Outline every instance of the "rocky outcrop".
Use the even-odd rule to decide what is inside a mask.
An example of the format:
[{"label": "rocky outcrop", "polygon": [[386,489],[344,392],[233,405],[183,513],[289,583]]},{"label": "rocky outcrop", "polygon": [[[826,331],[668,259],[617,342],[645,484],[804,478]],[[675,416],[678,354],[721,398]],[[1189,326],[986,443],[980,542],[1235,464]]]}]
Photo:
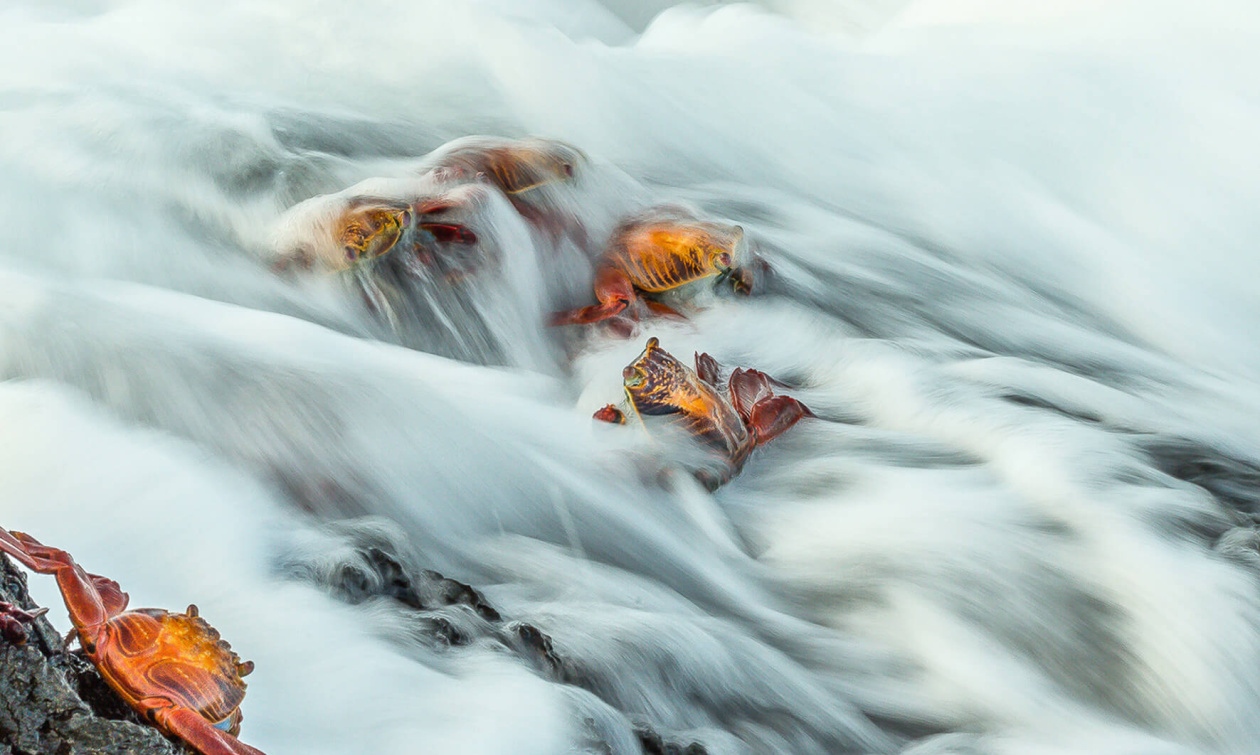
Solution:
[{"label": "rocky outcrop", "polygon": [[[11,640],[19,638],[0,636],[0,755],[188,755],[191,751],[165,738],[160,732],[139,722],[137,717],[107,686],[89,662],[77,654],[63,651],[61,637],[46,619],[40,616],[26,625],[27,640],[19,645]],[[0,553],[0,600],[27,609],[35,608],[27,594],[25,576]]]},{"label": "rocky outcrop", "polygon": [[[523,664],[544,678],[600,695],[602,685],[583,671],[580,665],[568,662],[550,636],[534,624],[504,616],[476,588],[415,564],[399,528],[385,520],[368,518],[327,524],[326,537],[313,547],[297,548],[281,560],[290,575],[320,584],[338,598],[354,605],[377,599],[393,600],[409,609],[412,629],[409,638],[439,650],[455,649],[479,643],[492,643],[515,654]],[[707,755],[707,747],[688,736],[662,730],[629,711],[624,711],[644,755]],[[612,751],[593,733],[592,751]]]}]

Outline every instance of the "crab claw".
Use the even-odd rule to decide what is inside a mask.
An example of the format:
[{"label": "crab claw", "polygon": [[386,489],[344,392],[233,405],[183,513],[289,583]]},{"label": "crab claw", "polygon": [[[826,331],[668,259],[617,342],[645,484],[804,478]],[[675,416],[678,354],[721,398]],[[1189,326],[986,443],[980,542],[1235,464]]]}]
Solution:
[{"label": "crab claw", "polygon": [[707,353],[700,353],[696,352],[694,356],[697,375],[703,380],[711,386],[715,388],[719,386],[721,369],[720,364],[712,356]]},{"label": "crab claw", "polygon": [[0,636],[10,644],[19,645],[24,644],[28,637],[26,625],[48,612],[49,608],[43,607],[30,611],[24,610],[11,603],[0,602]]},{"label": "crab claw", "polygon": [[812,411],[797,399],[785,396],[775,396],[771,386],[777,382],[761,371],[752,369],[735,369],[730,378],[730,395],[735,409],[756,435],[758,444],[765,443],[781,434],[803,418],[815,416]]},{"label": "crab claw", "polygon": [[603,407],[594,413],[593,418],[605,422],[616,424],[625,424],[625,417],[624,413],[612,404],[608,404]]},{"label": "crab claw", "polygon": [[739,268],[733,268],[727,272],[725,276],[729,281],[734,292],[743,295],[751,295],[755,281],[754,276],[748,268],[744,267]]},{"label": "crab claw", "polygon": [[815,416],[805,405],[795,398],[784,396],[775,396],[761,401],[753,406],[749,420],[749,425],[755,433],[758,444],[768,442],[790,428],[803,418]]}]

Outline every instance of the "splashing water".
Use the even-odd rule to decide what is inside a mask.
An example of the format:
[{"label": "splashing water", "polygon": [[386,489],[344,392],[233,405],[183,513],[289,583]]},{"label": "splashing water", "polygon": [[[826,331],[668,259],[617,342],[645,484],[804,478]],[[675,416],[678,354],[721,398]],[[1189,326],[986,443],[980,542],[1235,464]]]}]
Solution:
[{"label": "splashing water", "polygon": [[[0,216],[0,526],[27,531],[123,584],[137,606],[198,606],[242,655],[254,661],[241,739],[271,753],[639,753],[641,746],[719,753],[1251,753],[1260,739],[1260,431],[1260,263],[1256,262],[1260,111],[1254,46],[1260,15],[1249,2],[1036,3],[989,0],[803,0],[674,7],[665,2],[173,3],[150,0],[18,0],[0,11]],[[557,205],[582,223],[585,237],[550,241],[496,194],[475,205],[477,220],[504,260],[461,295],[403,296],[412,328],[388,326],[339,278],[277,276],[270,267],[290,208],[366,181],[416,181],[430,151],[467,134],[551,136],[580,147],[590,161]],[[774,375],[817,414],[755,453],[739,477],[712,495],[680,474],[658,483],[673,446],[589,421],[592,410],[620,397],[621,372],[651,334],[683,359],[695,351]],[[546,330],[546,311],[590,303],[590,253],[628,211],[675,202],[741,227],[774,272],[760,297],[716,297],[686,321],[649,320],[627,341],[599,328]],[[451,582],[389,599],[390,572],[441,571]],[[480,602],[428,606],[432,591],[471,584]],[[61,609],[50,579],[32,578],[38,600]]]}]

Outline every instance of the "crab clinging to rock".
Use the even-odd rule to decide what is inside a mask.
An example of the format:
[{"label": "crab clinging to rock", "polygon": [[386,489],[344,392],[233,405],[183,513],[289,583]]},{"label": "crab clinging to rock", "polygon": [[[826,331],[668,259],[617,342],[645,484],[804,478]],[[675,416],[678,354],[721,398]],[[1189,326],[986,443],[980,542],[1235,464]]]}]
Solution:
[{"label": "crab clinging to rock", "polygon": [[513,139],[484,136],[470,136],[451,141],[426,157],[420,168],[448,181],[478,181],[488,183],[502,192],[519,215],[555,243],[567,236],[581,249],[588,241],[586,227],[572,209],[575,198],[571,190],[585,172],[588,162],[586,155],[576,147],[558,140],[536,137]]},{"label": "crab clinging to rock", "polygon": [[478,235],[465,224],[448,216],[473,201],[473,188],[448,187],[428,180],[370,179],[336,194],[313,197],[291,208],[278,221],[272,240],[276,256],[273,268],[282,273],[296,268],[331,273],[349,270],[391,254],[409,254],[430,265],[452,244],[463,255],[478,242]]},{"label": "crab clinging to rock", "polygon": [[[697,477],[712,490],[739,473],[754,448],[780,435],[804,417],[814,416],[806,406],[795,398],[775,395],[772,389],[772,379],[758,370],[735,369],[724,387],[720,382],[720,366],[709,354],[696,354],[694,371],[660,347],[659,339],[649,338],[643,353],[623,370],[623,384],[630,408],[639,417],[663,417],[709,448],[718,461],[716,471],[705,469],[697,471]],[[618,424],[626,422],[626,414],[610,403],[595,413],[595,419]]]},{"label": "crab clinging to rock", "polygon": [[435,151],[426,162],[427,166],[451,172],[457,177],[469,178],[481,176],[497,186],[510,197],[516,197],[524,201],[534,192],[545,187],[570,181],[576,177],[586,161],[586,157],[579,149],[562,141],[536,137],[518,139],[472,136],[452,141]]},{"label": "crab clinging to rock", "polygon": [[686,298],[695,286],[707,283],[728,283],[736,293],[750,294],[754,281],[750,268],[742,263],[748,246],[741,226],[702,221],[681,208],[667,207],[653,209],[627,220],[617,229],[596,268],[593,288],[598,304],[555,313],[551,317],[551,325],[588,324],[619,316],[640,319],[640,305],[657,314],[681,316],[669,303]]},{"label": "crab clinging to rock", "polygon": [[43,607],[33,611],[26,611],[11,603],[0,601],[0,637],[11,644],[20,645],[24,643],[28,636],[26,626],[49,610]]},{"label": "crab clinging to rock", "polygon": [[109,686],[148,723],[188,744],[201,755],[264,755],[260,751],[236,739],[242,721],[240,706],[246,692],[243,677],[251,672],[254,664],[242,661],[190,604],[185,613],[173,613],[160,609],[127,609],[128,597],[113,580],[84,571],[67,552],[44,545],[29,535],[0,528],[0,549],[34,572],[55,575],[76,636],[85,654]]}]

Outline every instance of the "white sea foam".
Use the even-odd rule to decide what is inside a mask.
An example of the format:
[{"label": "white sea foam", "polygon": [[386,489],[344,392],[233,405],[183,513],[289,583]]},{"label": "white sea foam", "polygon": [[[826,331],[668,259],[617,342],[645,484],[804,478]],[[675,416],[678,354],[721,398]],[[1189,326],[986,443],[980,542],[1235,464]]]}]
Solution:
[{"label": "white sea foam", "polygon": [[[0,13],[0,354],[0,526],[27,531],[121,582],[136,605],[198,606],[243,656],[254,660],[242,738],[273,755],[286,753],[533,752],[637,751],[635,724],[715,753],[1251,753],[1260,739],[1260,604],[1253,514],[1260,510],[1260,270],[1257,11],[1251,2],[1001,2],[997,0],[785,0],[706,6],[584,0],[353,3],[18,0]],[[551,136],[580,147],[591,163],[560,208],[584,220],[587,237],[559,250],[497,195],[477,210],[510,262],[459,302],[433,294],[424,338],[409,338],[376,319],[357,291],[321,277],[279,277],[269,266],[292,206],[370,180],[412,180],[431,149],[468,134]],[[591,424],[590,412],[621,397],[620,372],[651,334],[684,362],[696,351],[774,375],[817,414],[755,453],[740,477],[711,495],[676,474],[672,490],[657,485],[674,441]],[[548,309],[589,303],[588,260],[621,214],[675,201],[741,227],[775,272],[757,298],[718,297],[687,322],[648,321],[627,341],[597,329],[547,332]],[[319,518],[384,517],[418,564],[476,586],[506,617],[544,631],[568,677],[532,665],[497,639],[439,651],[418,640],[414,616],[381,601],[350,606],[299,577],[298,557],[336,559],[340,546]],[[57,605],[50,579],[33,578],[38,599]]]}]

